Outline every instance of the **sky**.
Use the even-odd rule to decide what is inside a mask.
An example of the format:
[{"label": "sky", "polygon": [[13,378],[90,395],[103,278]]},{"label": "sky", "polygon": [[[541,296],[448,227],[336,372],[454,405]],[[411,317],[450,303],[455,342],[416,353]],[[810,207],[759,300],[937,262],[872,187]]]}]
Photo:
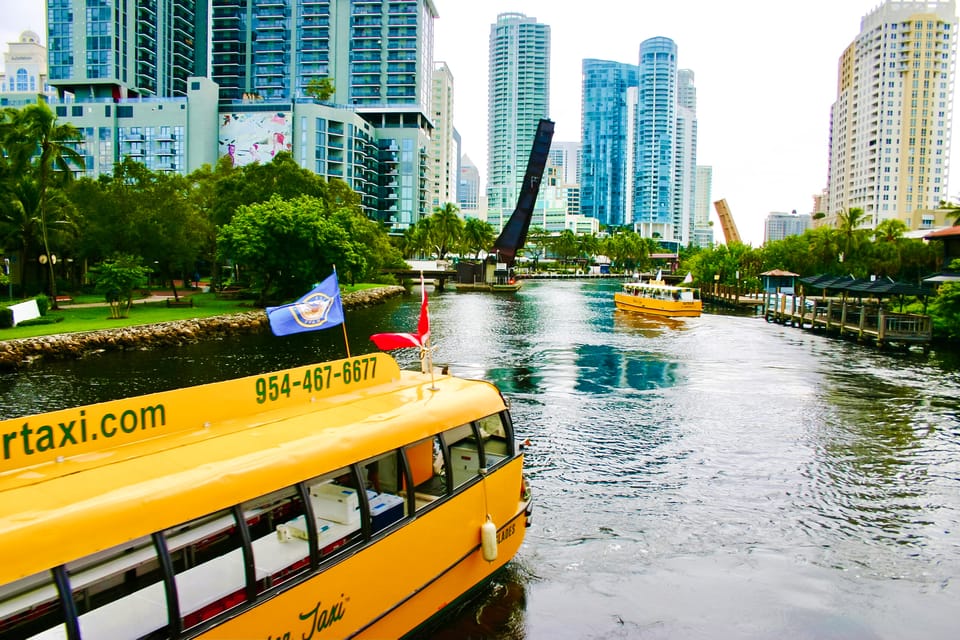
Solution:
[{"label": "sky", "polygon": [[[435,60],[447,62],[454,77],[454,123],[462,138],[462,149],[486,176],[488,49],[490,28],[500,13],[519,12],[551,26],[550,118],[556,122],[554,141],[577,141],[580,137],[582,59],[591,58],[637,64],[641,41],[663,35],[678,44],[678,67],[694,71],[697,91],[698,164],[713,167],[711,201],[726,199],[743,240],[757,247],[763,242],[763,221],[770,212],[811,213],[814,195],[826,187],[830,107],[835,99],[839,56],[858,34],[862,17],[881,5],[881,0],[723,0],[638,0],[629,3],[622,0],[434,0],[439,16],[435,24]],[[24,29],[36,30],[46,44],[44,4],[41,0],[0,0],[0,43],[15,41]],[[960,158],[951,173],[950,195],[960,193]],[[724,240],[716,213],[711,206],[715,242]],[[960,133],[956,124],[952,150],[960,155]]]}]

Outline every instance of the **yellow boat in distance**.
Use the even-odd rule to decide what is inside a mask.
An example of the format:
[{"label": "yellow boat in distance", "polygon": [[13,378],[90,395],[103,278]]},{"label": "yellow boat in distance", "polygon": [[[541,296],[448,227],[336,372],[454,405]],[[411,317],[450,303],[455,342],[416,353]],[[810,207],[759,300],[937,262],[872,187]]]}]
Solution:
[{"label": "yellow boat in distance", "polygon": [[440,371],[425,373],[403,370],[385,353],[372,354],[193,387],[0,421],[0,637],[5,639],[249,638],[258,640],[415,637],[515,556],[530,524],[531,500],[507,404],[499,389],[486,381],[461,379]]},{"label": "yellow boat in distance", "polygon": [[638,279],[623,283],[621,290],[613,294],[616,308],[625,311],[672,318],[685,317],[700,317],[702,310],[702,302],[698,288],[681,285],[669,285],[659,279],[643,281]]}]

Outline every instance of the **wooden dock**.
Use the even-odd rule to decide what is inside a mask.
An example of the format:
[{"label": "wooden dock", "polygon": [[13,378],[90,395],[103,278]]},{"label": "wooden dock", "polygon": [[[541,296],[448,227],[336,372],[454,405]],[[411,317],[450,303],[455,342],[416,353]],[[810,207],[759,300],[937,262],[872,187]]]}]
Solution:
[{"label": "wooden dock", "polygon": [[749,289],[736,286],[715,283],[711,283],[700,288],[701,296],[703,302],[724,307],[745,310],[761,310],[764,306],[764,293],[758,289]]},{"label": "wooden dock", "polygon": [[767,321],[813,330],[819,330],[842,337],[850,337],[862,342],[869,341],[881,348],[888,346],[905,347],[920,346],[925,353],[929,351],[932,338],[932,318],[927,315],[889,312],[880,305],[833,298],[821,299],[796,296],[778,296],[767,293],[763,308],[763,315]]}]

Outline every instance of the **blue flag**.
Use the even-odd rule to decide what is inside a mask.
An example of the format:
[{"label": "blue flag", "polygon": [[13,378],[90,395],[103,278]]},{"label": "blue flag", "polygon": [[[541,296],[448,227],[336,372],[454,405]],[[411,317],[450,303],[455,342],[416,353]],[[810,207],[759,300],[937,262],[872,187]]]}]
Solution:
[{"label": "blue flag", "polygon": [[329,328],[343,323],[343,312],[336,272],[334,272],[314,289],[293,303],[275,307],[267,307],[266,311],[272,332],[277,336]]}]

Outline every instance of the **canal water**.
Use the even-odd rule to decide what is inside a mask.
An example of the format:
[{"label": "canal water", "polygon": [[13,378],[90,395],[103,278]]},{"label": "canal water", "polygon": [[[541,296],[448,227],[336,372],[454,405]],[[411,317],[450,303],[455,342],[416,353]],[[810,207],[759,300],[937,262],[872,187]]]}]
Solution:
[{"label": "canal water", "polygon": [[[432,639],[736,638],[947,639],[960,633],[960,452],[960,359],[948,353],[893,353],[721,311],[677,322],[626,315],[613,309],[614,281],[528,281],[517,294],[429,292],[435,361],[461,376],[492,379],[511,400],[519,438],[530,440],[526,463],[535,499],[534,524],[517,559],[470,604],[460,610],[432,635]],[[112,354],[0,375],[0,416],[7,417],[256,373],[345,355],[343,332],[334,330],[283,338],[251,336],[165,350]],[[370,333],[415,330],[419,307],[418,293],[377,307],[349,312],[346,323],[352,356],[372,350]],[[415,352],[395,352],[403,366],[415,367]]]}]

